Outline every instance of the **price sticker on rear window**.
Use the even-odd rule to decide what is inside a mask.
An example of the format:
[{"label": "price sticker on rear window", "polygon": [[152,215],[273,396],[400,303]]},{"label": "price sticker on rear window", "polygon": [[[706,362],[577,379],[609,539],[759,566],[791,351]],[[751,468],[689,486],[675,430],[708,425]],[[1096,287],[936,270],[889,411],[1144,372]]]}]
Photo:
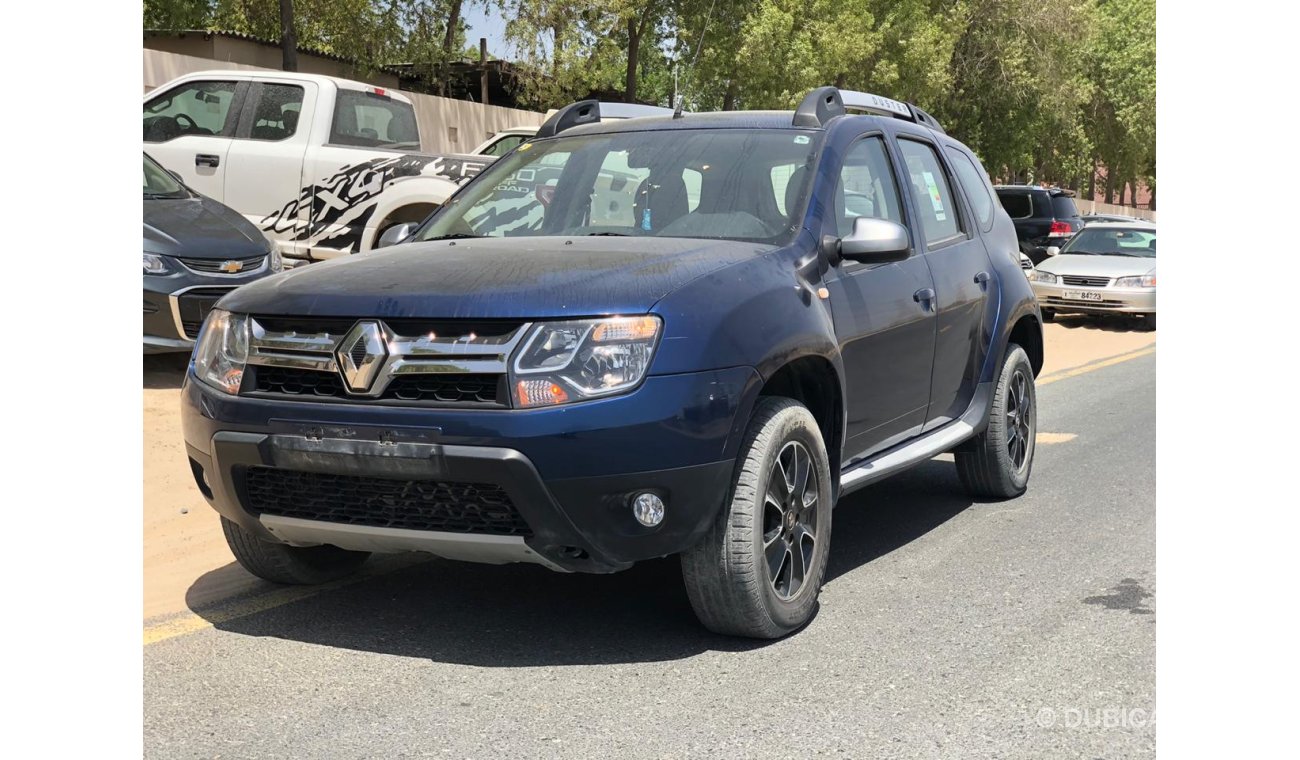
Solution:
[{"label": "price sticker on rear window", "polygon": [[810,140],[809,136],[803,135],[799,135],[794,137],[794,144],[799,145],[804,145],[809,144]]},{"label": "price sticker on rear window", "polygon": [[946,221],[946,215],[938,185],[932,173],[927,171],[922,172],[923,177],[935,216],[938,221]]}]

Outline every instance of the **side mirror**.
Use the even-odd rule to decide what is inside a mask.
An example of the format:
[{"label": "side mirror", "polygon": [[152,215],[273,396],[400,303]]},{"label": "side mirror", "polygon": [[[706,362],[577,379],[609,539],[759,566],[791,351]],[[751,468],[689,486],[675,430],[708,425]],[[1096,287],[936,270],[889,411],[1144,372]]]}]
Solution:
[{"label": "side mirror", "polygon": [[1046,255],[1049,257],[1055,256],[1060,254],[1061,249],[1056,246],[1050,246],[1046,248]]},{"label": "side mirror", "polygon": [[839,254],[841,258],[864,263],[886,263],[906,260],[910,253],[910,237],[906,228],[893,221],[870,217],[856,217],[851,234],[839,240]]},{"label": "side mirror", "polygon": [[375,247],[380,248],[387,247],[398,244],[407,240],[418,226],[416,223],[400,223],[387,228],[382,234]]}]

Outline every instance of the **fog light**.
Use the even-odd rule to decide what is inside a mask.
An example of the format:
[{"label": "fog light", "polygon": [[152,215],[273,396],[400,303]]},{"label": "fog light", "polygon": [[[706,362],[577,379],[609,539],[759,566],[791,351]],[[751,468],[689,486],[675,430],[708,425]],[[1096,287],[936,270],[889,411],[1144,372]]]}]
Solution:
[{"label": "fog light", "polygon": [[647,527],[654,527],[662,522],[665,512],[665,505],[662,499],[655,494],[646,492],[637,495],[633,502],[632,508],[634,515],[638,522]]}]

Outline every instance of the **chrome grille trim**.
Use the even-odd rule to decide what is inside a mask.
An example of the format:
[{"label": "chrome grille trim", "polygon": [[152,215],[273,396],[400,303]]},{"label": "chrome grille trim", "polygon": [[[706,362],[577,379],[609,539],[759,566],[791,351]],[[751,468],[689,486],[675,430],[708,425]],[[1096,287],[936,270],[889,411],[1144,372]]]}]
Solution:
[{"label": "chrome grille trim", "polygon": [[1105,287],[1109,285],[1112,279],[1108,277],[1104,277],[1073,275],[1060,275],[1062,284],[1071,286],[1094,287]]},{"label": "chrome grille trim", "polygon": [[[348,392],[355,398],[376,398],[382,396],[393,377],[418,375],[506,374],[510,357],[533,325],[524,322],[507,334],[479,338],[472,333],[467,336],[402,335],[380,319],[361,319],[356,322],[376,322],[388,335],[387,355],[366,392]],[[339,352],[352,347],[342,345],[352,331],[311,333],[270,331],[252,317],[250,327],[248,364],[253,365],[322,371],[342,374],[338,357]]]}]

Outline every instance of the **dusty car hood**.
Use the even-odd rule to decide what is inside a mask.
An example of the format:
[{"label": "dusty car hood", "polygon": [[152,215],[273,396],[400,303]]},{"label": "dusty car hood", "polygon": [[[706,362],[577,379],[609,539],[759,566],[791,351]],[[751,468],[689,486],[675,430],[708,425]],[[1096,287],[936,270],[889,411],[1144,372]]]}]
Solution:
[{"label": "dusty car hood", "polygon": [[1156,260],[1152,258],[1141,258],[1124,256],[1086,255],[1061,254],[1047,259],[1037,266],[1037,270],[1054,274],[1117,277],[1147,274],[1156,269]]},{"label": "dusty car hood", "polygon": [[201,196],[181,199],[145,199],[143,203],[143,225],[144,251],[148,253],[195,258],[217,259],[248,258],[269,252],[269,242],[256,228],[238,213],[211,199]]},{"label": "dusty car hood", "polygon": [[305,266],[244,286],[223,300],[221,307],[244,313],[360,317],[427,317],[528,318],[643,313],[666,294],[703,275],[774,250],[774,245],[699,239],[630,237],[515,237],[415,243]]}]

